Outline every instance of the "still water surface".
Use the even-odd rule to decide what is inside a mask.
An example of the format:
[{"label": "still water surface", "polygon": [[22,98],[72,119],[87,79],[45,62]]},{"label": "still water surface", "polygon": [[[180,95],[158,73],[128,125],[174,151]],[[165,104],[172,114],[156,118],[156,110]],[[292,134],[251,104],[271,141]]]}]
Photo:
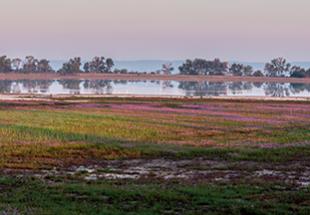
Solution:
[{"label": "still water surface", "polygon": [[172,81],[121,81],[99,80],[20,80],[16,81],[0,80],[0,94],[42,94],[47,95],[68,94],[103,94],[120,95],[118,94],[143,95],[172,96],[255,96],[278,97],[305,97],[310,98],[310,84],[282,83],[262,83],[240,82],[204,82]]}]

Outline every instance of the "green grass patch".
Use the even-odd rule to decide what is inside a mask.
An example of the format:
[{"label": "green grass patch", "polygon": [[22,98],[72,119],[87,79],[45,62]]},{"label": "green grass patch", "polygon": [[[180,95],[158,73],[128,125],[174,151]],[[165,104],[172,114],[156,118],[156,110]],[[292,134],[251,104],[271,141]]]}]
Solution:
[{"label": "green grass patch", "polygon": [[304,214],[310,213],[310,207],[307,203],[310,196],[309,189],[295,190],[288,189],[284,191],[276,186],[271,184],[248,186],[250,185],[197,185],[193,186],[173,184],[165,185],[155,184],[146,184],[99,182],[94,183],[72,182],[63,183],[56,185],[49,185],[35,179],[31,179],[1,178],[0,183],[2,190],[0,194],[0,210],[6,211],[11,208],[23,214],[29,212],[36,214],[113,214],[192,214]]}]

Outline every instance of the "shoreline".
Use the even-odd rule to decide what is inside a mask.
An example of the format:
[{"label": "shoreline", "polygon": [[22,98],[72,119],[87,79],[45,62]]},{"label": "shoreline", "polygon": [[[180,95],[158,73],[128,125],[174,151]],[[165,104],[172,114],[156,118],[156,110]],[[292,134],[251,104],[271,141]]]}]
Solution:
[{"label": "shoreline", "polygon": [[163,99],[182,100],[186,99],[187,100],[214,100],[237,101],[272,101],[295,102],[310,102],[310,97],[275,97],[253,96],[202,96],[204,97],[196,96],[173,96],[165,95],[161,96],[155,95],[149,95],[127,94],[120,94],[116,95],[106,94],[101,95],[95,94],[76,95],[62,94],[49,95],[39,94],[0,94],[0,101],[55,101],[59,100],[66,101],[71,101],[75,100],[79,102],[85,101],[89,101],[91,99],[117,98],[126,99]]},{"label": "shoreline", "polygon": [[0,73],[0,80],[68,80],[72,79],[85,80],[116,80],[139,81],[184,81],[203,82],[207,81],[212,82],[264,82],[291,83],[297,83],[310,84],[310,78],[300,78],[278,77],[249,77],[227,76],[206,76],[184,75],[168,75],[146,74],[121,74],[99,73],[80,73],[69,75],[62,75],[54,73]]}]

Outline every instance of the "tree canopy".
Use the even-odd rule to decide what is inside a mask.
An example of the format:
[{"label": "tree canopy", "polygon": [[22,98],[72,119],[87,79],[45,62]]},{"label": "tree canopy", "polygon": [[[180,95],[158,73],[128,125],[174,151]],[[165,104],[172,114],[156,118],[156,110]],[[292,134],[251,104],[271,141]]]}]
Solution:
[{"label": "tree canopy", "polygon": [[85,73],[86,72],[98,72],[102,73],[107,72],[111,72],[112,67],[114,66],[114,62],[111,58],[105,59],[105,57],[94,57],[90,62],[86,62],[83,67]]},{"label": "tree canopy", "polygon": [[268,76],[273,77],[279,77],[288,75],[289,70],[290,72],[291,64],[287,63],[286,59],[281,57],[277,58],[274,59],[270,62],[265,64],[265,71]]},{"label": "tree canopy", "polygon": [[179,67],[180,73],[180,74],[187,75],[223,75],[227,73],[228,68],[228,64],[229,63],[220,61],[220,59],[214,59],[213,61],[209,61],[204,59],[194,59],[193,61],[191,60],[186,60],[186,61],[183,65]]},{"label": "tree canopy", "polygon": [[81,72],[80,68],[82,64],[81,62],[81,58],[80,57],[77,57],[70,59],[68,62],[64,63],[62,67],[58,72],[64,74],[68,74],[77,73]]},{"label": "tree canopy", "polygon": [[229,69],[229,71],[232,75],[237,76],[251,76],[253,73],[253,67],[248,65],[238,64],[234,63],[234,65],[233,63]]},{"label": "tree canopy", "polygon": [[5,56],[1,56],[0,59],[0,72],[10,72],[12,70],[11,65],[11,61],[8,57],[4,55]]}]

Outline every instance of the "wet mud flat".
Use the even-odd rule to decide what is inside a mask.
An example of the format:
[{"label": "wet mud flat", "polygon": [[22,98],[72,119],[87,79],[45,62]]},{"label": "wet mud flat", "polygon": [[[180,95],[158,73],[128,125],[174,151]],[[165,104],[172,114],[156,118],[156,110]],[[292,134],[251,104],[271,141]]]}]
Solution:
[{"label": "wet mud flat", "polygon": [[252,183],[265,181],[269,183],[281,184],[287,186],[291,186],[299,189],[306,188],[310,185],[310,161],[305,162],[295,161],[287,163],[273,163],[272,165],[268,162],[239,161],[232,161],[208,160],[204,158],[197,158],[189,160],[149,159],[147,160],[142,159],[128,160],[106,161],[96,165],[82,166],[72,166],[68,168],[58,168],[38,170],[27,170],[3,169],[0,174],[9,175],[16,177],[34,177],[49,182],[58,181],[61,177],[64,181],[79,180],[87,182],[114,181],[129,181],[163,183],[175,182],[194,185],[203,183],[218,184],[247,183],[252,184]]}]

